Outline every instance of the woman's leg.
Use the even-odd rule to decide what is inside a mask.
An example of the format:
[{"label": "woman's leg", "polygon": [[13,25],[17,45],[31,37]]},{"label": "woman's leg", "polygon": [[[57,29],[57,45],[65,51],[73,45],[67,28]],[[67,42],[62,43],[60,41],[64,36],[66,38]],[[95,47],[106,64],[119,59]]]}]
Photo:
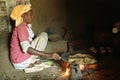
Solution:
[{"label": "woman's leg", "polygon": [[32,41],[31,46],[32,47],[36,49],[36,50],[43,51],[45,50],[48,40],[48,36],[47,33],[43,32],[39,34],[38,37],[37,37]]},{"label": "woman's leg", "polygon": [[13,63],[14,68],[17,69],[22,70],[28,67],[30,67],[31,64],[36,63],[34,62],[38,60],[36,59],[31,56],[31,57],[26,60],[23,62],[16,64]]}]

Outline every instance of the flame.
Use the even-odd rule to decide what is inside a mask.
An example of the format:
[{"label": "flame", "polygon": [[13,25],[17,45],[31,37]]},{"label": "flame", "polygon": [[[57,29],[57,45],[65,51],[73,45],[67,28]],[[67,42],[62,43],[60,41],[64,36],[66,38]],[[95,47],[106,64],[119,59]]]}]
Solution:
[{"label": "flame", "polygon": [[70,76],[70,67],[68,62],[62,62],[61,67],[62,65],[62,75],[66,77]]},{"label": "flame", "polygon": [[65,74],[65,76],[69,76],[70,72],[70,69],[67,68]]},{"label": "flame", "polygon": [[79,64],[80,70],[84,70],[85,68],[85,66],[80,64],[80,66]]},{"label": "flame", "polygon": [[68,77],[70,74],[70,68],[66,68],[66,70],[67,71],[63,72],[63,76],[64,76]]}]

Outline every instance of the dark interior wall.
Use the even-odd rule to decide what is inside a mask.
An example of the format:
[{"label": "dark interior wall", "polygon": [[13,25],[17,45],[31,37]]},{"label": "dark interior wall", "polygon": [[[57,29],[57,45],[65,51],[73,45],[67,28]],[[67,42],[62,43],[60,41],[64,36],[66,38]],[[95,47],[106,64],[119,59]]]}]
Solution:
[{"label": "dark interior wall", "polygon": [[[34,34],[38,34],[42,31],[46,31],[45,30],[50,27],[54,27],[58,28],[65,27],[67,23],[66,22],[66,15],[65,4],[65,0],[34,0],[36,1],[32,0],[31,1],[31,2],[33,10],[33,24],[32,22],[34,32],[36,33]],[[63,30],[59,31],[62,32],[62,31]]]},{"label": "dark interior wall", "polygon": [[[85,40],[89,43],[91,43],[95,41],[96,40],[98,39],[94,39],[99,37],[99,41],[101,36],[101,39],[104,39],[106,37],[108,37],[108,33],[110,36],[112,33],[112,29],[114,26],[114,24],[115,22],[120,20],[120,9],[119,0],[67,0],[67,16],[68,14],[67,18],[68,24],[73,31],[73,33],[76,37],[77,38],[81,38]],[[105,34],[105,35],[103,38],[102,36]]]},{"label": "dark interior wall", "polygon": [[67,8],[69,21],[70,23],[72,22],[74,23],[79,19],[84,17],[84,19],[87,19],[87,23],[90,24],[99,25],[97,24],[102,25],[110,25],[110,23],[115,21],[120,20],[120,14],[119,16],[120,12],[119,10],[120,8],[119,1],[115,0],[67,0]]}]

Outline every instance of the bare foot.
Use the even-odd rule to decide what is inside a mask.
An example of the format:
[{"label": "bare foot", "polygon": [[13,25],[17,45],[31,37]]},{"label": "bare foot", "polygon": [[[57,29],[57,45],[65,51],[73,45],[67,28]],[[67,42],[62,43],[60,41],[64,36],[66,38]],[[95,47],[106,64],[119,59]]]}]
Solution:
[{"label": "bare foot", "polygon": [[36,60],[34,64],[41,64],[41,61],[39,59],[37,62]]},{"label": "bare foot", "polygon": [[30,63],[32,64],[28,64],[30,65],[26,68],[30,68],[34,67],[34,64]]}]

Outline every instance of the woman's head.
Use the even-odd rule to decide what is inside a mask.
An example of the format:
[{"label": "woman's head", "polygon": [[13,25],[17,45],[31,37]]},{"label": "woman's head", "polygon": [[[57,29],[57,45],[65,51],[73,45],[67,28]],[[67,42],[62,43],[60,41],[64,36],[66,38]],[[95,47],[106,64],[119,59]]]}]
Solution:
[{"label": "woman's head", "polygon": [[[29,18],[33,19],[32,18],[31,5],[29,4],[25,5],[19,5],[15,6],[11,13],[10,17],[14,20],[15,20],[15,25],[17,26],[23,22],[24,20],[26,23],[30,23],[31,22]],[[31,17],[30,18],[30,16],[31,16]],[[29,20],[29,21],[28,22],[28,20]]]},{"label": "woman's head", "polygon": [[22,15],[23,21],[27,23],[28,24],[30,24],[32,21],[32,10],[29,10],[29,11],[25,13]]}]

